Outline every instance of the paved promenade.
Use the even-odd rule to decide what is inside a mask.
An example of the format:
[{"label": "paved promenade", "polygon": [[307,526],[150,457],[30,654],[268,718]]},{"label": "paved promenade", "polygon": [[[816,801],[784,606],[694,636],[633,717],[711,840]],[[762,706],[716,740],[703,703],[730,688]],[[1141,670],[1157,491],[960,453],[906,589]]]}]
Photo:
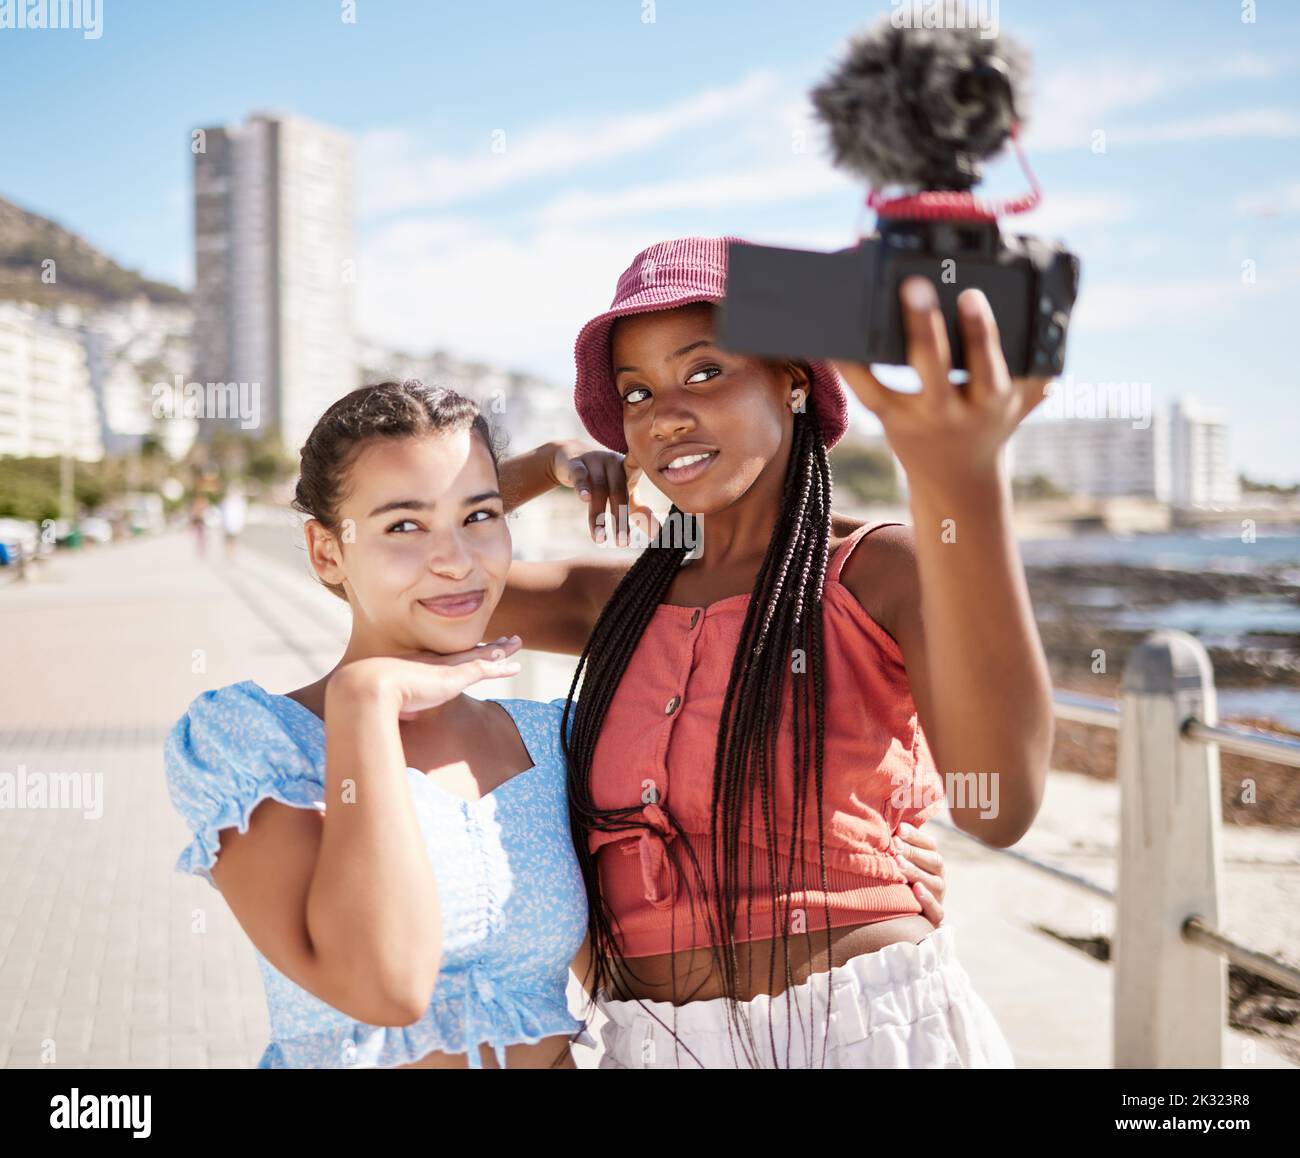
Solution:
[{"label": "paved promenade", "polygon": [[[34,582],[0,586],[0,644],[5,650],[0,701],[0,774],[83,774],[103,792],[75,807],[0,808],[0,1066],[252,1066],[265,1046],[269,1027],[252,949],[217,892],[200,879],[172,871],[189,833],[167,799],[160,749],[167,730],[199,691],[248,678],[282,692],[315,679],[334,663],[343,647],[347,608],[308,580],[292,546],[276,542],[278,528],[252,527],[233,564],[214,551],[200,559],[189,536],[173,535],[57,556]],[[1110,969],[1034,926],[1045,918],[1056,928],[1089,929],[1097,919],[1095,899],[976,846],[956,832],[940,834],[950,868],[949,917],[966,968],[1002,1023],[1021,1066],[1109,1066]],[[544,656],[490,695],[564,695],[572,662]],[[1225,1029],[1228,1064],[1285,1065],[1265,1046],[1253,1062],[1242,1062],[1244,1036]],[[580,1048],[580,1065],[594,1065],[594,1052]]]}]

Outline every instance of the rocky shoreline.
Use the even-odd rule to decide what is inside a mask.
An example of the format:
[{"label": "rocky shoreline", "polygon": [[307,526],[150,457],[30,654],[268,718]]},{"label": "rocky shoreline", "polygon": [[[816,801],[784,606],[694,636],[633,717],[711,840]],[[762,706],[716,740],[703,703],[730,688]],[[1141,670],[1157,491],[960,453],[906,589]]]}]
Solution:
[{"label": "rocky shoreline", "polygon": [[1182,570],[1114,563],[1071,563],[1046,565],[1026,564],[1026,570],[1032,584],[1036,581],[1046,587],[1114,587],[1122,589],[1140,605],[1158,605],[1191,600],[1224,601],[1251,596],[1280,596],[1300,605],[1300,587],[1291,576],[1295,574],[1294,568],[1271,566],[1248,572],[1218,571],[1211,572]]},{"label": "rocky shoreline", "polygon": [[[1289,578],[1295,571],[1280,567],[1253,572],[1195,572],[1118,564],[1059,564],[1026,567],[1027,580],[1042,640],[1055,674],[1072,677],[1091,675],[1096,650],[1104,652],[1107,671],[1121,671],[1130,651],[1148,634],[1149,628],[1127,628],[1110,622],[1117,612],[1138,612],[1184,602],[1227,603],[1243,599],[1274,599],[1300,610],[1300,586]],[[1237,646],[1226,646],[1213,642],[1207,644],[1218,688],[1300,687],[1300,630],[1248,630],[1240,632]]]},{"label": "rocky shoreline", "polygon": [[[1026,567],[1027,580],[1055,688],[1117,700],[1123,671],[1131,650],[1149,634],[1149,628],[1124,628],[1106,622],[1117,610],[1134,611],[1183,602],[1226,602],[1246,598],[1275,598],[1300,608],[1300,588],[1284,568],[1244,573],[1194,572],[1116,564],[1060,564]],[[1220,757],[1224,822],[1292,828],[1300,826],[1300,777],[1289,767],[1224,753]],[[1218,689],[1300,688],[1300,631],[1241,631],[1236,646],[1207,645]],[[1102,728],[1058,720],[1051,766],[1111,781],[1116,777],[1116,732]],[[1300,732],[1264,715],[1222,717],[1234,725],[1300,737]],[[1253,782],[1255,800],[1243,801],[1245,781]],[[1099,651],[1105,666],[1097,671]]]}]

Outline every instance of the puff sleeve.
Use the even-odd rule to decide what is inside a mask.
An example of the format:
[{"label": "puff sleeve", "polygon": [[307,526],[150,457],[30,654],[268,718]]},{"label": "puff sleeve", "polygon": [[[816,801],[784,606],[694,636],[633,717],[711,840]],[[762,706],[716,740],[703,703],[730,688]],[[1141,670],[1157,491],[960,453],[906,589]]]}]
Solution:
[{"label": "puff sleeve", "polygon": [[164,744],[165,771],[171,801],[193,833],[193,840],[183,849],[175,865],[176,871],[200,875],[216,888],[210,870],[218,858],[220,829],[231,827],[247,832],[252,811],[264,800],[273,799],[290,806],[324,811],[324,781],[313,760],[289,731],[260,688],[248,681],[199,694],[172,728]]}]

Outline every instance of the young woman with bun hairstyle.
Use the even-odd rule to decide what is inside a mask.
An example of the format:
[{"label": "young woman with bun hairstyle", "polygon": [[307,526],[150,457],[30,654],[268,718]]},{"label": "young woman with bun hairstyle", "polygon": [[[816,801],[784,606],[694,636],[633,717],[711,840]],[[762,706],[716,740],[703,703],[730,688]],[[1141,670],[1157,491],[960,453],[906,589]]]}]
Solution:
[{"label": "young woman with bun hairstyle", "polygon": [[518,673],[518,638],[481,642],[511,567],[512,550],[491,430],[473,403],[453,391],[404,380],[354,389],[330,406],[306,440],[294,505],[304,514],[308,559],[321,581],[350,608],[352,629],[342,657],[319,679],[281,695],[249,679],[201,693],[171,730],[164,749],[171,799],[193,833],[175,865],[218,889],[254,946],[268,1001],[271,1035],[259,1068],[385,1068],[574,1067],[569,1044],[584,1028],[568,1009],[566,987],[587,926],[586,900],[569,833],[565,762],[558,735],[563,700],[475,699],[465,689]]}]

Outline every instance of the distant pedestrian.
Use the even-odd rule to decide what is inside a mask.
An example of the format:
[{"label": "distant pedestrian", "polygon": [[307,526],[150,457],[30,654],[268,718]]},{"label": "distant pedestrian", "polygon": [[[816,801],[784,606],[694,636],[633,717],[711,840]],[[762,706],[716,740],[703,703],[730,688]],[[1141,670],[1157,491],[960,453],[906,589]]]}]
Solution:
[{"label": "distant pedestrian", "polygon": [[206,541],[206,526],[209,504],[209,500],[205,494],[200,493],[195,495],[192,501],[190,511],[190,522],[194,532],[197,553],[201,556],[205,555]]},{"label": "distant pedestrian", "polygon": [[239,484],[232,484],[221,501],[220,508],[221,520],[224,533],[227,561],[233,561],[237,541],[245,526],[247,507],[247,500]]}]

